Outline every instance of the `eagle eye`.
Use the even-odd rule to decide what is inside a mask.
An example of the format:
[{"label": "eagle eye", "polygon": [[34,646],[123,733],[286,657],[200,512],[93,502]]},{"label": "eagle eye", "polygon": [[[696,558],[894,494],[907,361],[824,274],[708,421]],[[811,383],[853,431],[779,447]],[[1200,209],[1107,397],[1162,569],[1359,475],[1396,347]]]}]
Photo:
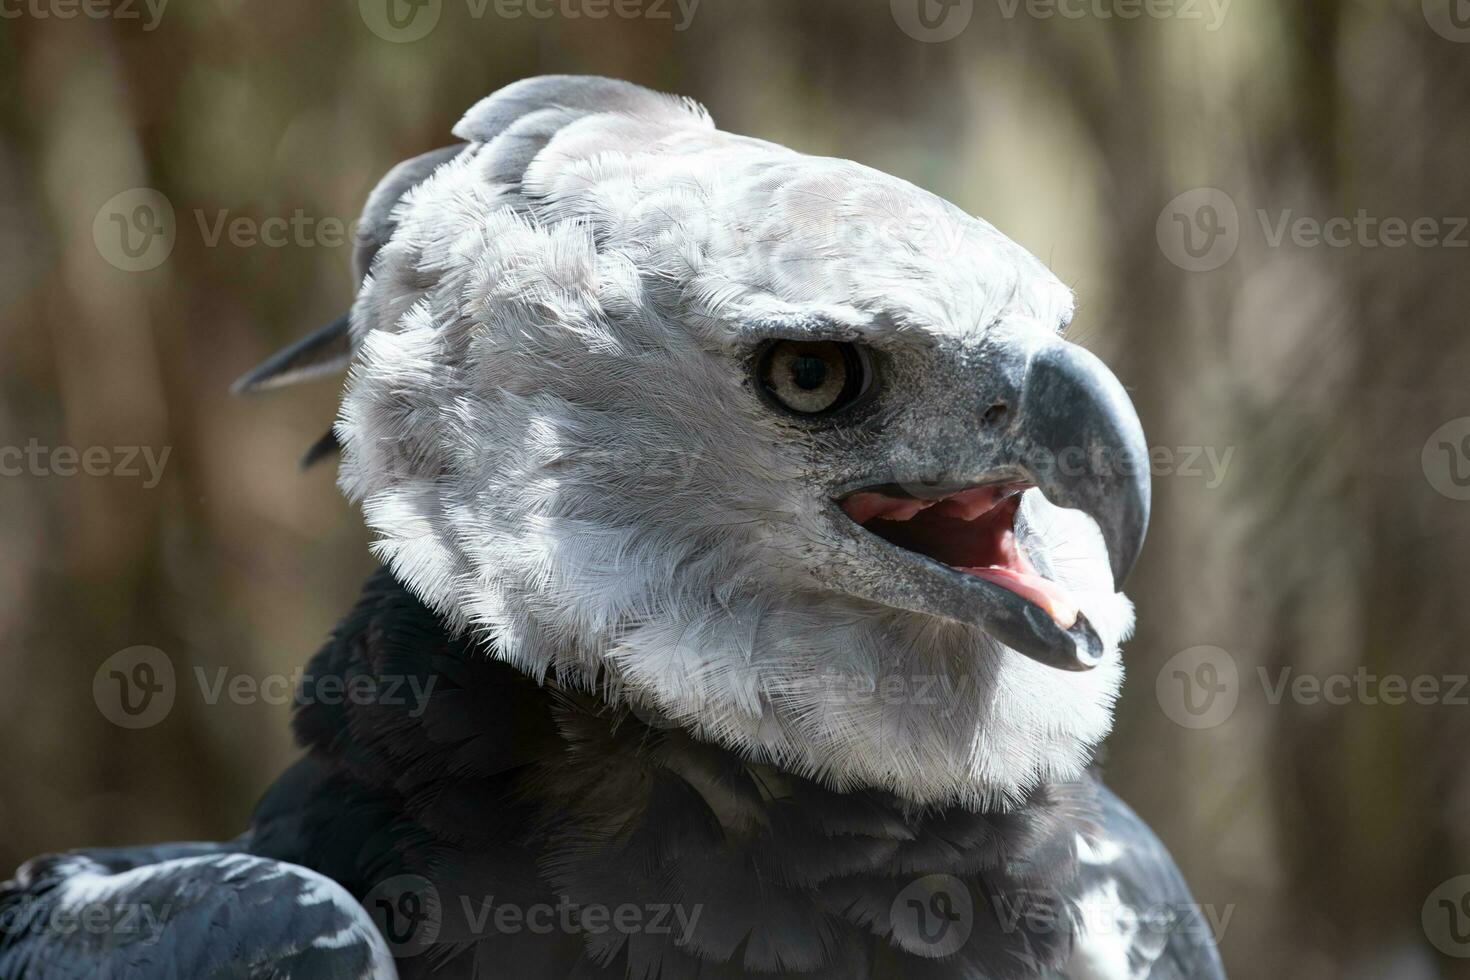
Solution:
[{"label": "eagle eye", "polygon": [[854,404],[868,389],[871,372],[867,355],[857,345],[843,342],[778,340],[768,344],[758,361],[757,377],[765,393],[781,407],[796,415],[809,417],[835,414]]}]

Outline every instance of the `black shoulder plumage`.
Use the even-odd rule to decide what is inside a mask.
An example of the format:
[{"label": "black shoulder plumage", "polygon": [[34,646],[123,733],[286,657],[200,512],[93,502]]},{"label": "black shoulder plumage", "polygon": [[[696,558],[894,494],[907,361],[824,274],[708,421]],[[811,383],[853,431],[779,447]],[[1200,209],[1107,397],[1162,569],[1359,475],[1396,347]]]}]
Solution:
[{"label": "black shoulder plumage", "polygon": [[838,793],[610,707],[589,693],[535,683],[497,660],[475,638],[447,636],[434,616],[385,574],[379,574],[307,675],[371,678],[381,698],[338,704],[302,703],[295,725],[311,756],[266,799],[257,817],[256,852],[317,867],[362,896],[402,956],[403,976],[501,976],[495,964],[518,963],[516,977],[683,977],[1000,978],[1059,975],[1086,945],[1080,895],[1101,869],[1078,860],[1095,855],[1084,842],[1122,833],[1129,864],[1114,869],[1128,901],[1188,903],[1168,855],[1139,848],[1145,829],[1094,781],[1042,788],[1014,813],[984,814],[955,809],[915,812],[884,792]]},{"label": "black shoulder plumage", "polygon": [[0,908],[65,908],[87,898],[167,907],[158,938],[148,949],[114,936],[61,940],[11,918],[0,938],[0,976],[391,977],[372,943],[385,941],[399,977],[532,979],[797,977],[812,980],[1003,980],[1028,977],[1211,978],[1223,976],[1203,922],[1169,857],[1136,816],[1093,780],[1039,788],[1022,808],[1003,813],[913,808],[882,792],[839,793],[636,717],[586,692],[535,682],[494,658],[479,638],[454,635],[389,576],[381,572],[310,666],[302,682],[294,727],[308,754],[264,796],[249,833],[232,844],[70,855],[31,863],[0,895]]}]

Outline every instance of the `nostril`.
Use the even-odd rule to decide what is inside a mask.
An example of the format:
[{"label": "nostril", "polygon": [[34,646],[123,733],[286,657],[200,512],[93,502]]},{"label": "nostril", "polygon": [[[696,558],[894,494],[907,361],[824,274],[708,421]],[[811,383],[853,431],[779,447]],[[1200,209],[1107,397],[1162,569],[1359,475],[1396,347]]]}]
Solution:
[{"label": "nostril", "polygon": [[1001,425],[1008,415],[1008,406],[1004,403],[997,403],[988,407],[981,415],[981,423],[988,427],[995,427]]}]

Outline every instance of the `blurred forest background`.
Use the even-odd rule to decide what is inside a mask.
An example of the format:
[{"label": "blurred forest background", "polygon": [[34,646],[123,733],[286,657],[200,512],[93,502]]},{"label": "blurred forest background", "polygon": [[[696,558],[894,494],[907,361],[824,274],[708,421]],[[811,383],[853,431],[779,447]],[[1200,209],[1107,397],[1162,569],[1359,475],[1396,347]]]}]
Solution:
[{"label": "blurred forest background", "polygon": [[[0,447],[106,448],[112,474],[67,476],[62,456],[40,456],[0,477],[0,852],[5,872],[30,854],[81,845],[232,836],[293,749],[282,697],[207,700],[194,678],[290,676],[334,624],[373,565],[357,514],[338,497],[330,464],[301,475],[295,460],[334,417],[335,383],[244,400],[228,396],[231,379],[271,351],[346,309],[354,292],[345,226],[379,176],[399,159],[445,144],[461,111],[501,84],[544,71],[607,73],[701,99],[725,128],[875,165],[949,197],[1039,254],[1080,296],[1073,337],[1105,357],[1132,390],[1161,464],[1151,540],[1130,588],[1141,617],[1106,773],[1175,852],[1198,896],[1224,922],[1223,955],[1237,978],[1470,977],[1461,905],[1470,875],[1470,708],[1455,681],[1470,670],[1470,235],[1455,217],[1470,215],[1470,5],[1463,0],[1150,0],[1057,0],[823,0],[649,0],[598,19],[599,0],[531,2],[424,0],[386,21],[384,0],[278,3],[212,0],[82,5],[72,0],[3,0],[0,23]],[[109,655],[140,644],[164,650],[180,675],[177,701],[159,723],[132,731],[111,723],[94,699],[93,678]],[[172,249],[128,257],[102,245],[110,221],[137,218],[135,187],[159,191],[175,212]],[[1277,687],[1298,678],[1353,677],[1351,695],[1328,699]],[[169,453],[159,479],[126,475],[124,446]],[[1387,676],[1437,683],[1437,694],[1393,704]],[[214,232],[240,217],[271,240]],[[1394,245],[1391,217],[1423,233]],[[1329,242],[1310,228],[1345,218]]]}]

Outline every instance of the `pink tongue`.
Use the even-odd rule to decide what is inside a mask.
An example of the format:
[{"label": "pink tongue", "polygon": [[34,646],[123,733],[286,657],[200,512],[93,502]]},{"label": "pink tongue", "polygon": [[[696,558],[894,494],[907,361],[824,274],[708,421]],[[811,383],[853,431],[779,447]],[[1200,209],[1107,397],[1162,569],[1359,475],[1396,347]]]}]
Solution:
[{"label": "pink tongue", "polygon": [[[1005,487],[989,486],[969,489],[939,500],[926,500],[891,497],[883,493],[868,491],[851,494],[841,502],[842,509],[857,523],[865,525],[874,520],[906,522],[932,507],[935,514],[968,522],[981,518],[995,508],[1013,491]],[[1038,574],[1016,545],[1012,531],[1006,530],[999,540],[1000,556],[1006,564],[981,567],[954,567],[1013,592],[1040,607],[1064,630],[1074,626],[1080,614],[1078,603],[1064,587]]]},{"label": "pink tongue", "polygon": [[992,566],[985,568],[968,568],[963,571],[1012,591],[1045,610],[1062,630],[1070,629],[1077,621],[1080,610],[1075,600],[1068,591],[1058,584],[1032,572]]}]

